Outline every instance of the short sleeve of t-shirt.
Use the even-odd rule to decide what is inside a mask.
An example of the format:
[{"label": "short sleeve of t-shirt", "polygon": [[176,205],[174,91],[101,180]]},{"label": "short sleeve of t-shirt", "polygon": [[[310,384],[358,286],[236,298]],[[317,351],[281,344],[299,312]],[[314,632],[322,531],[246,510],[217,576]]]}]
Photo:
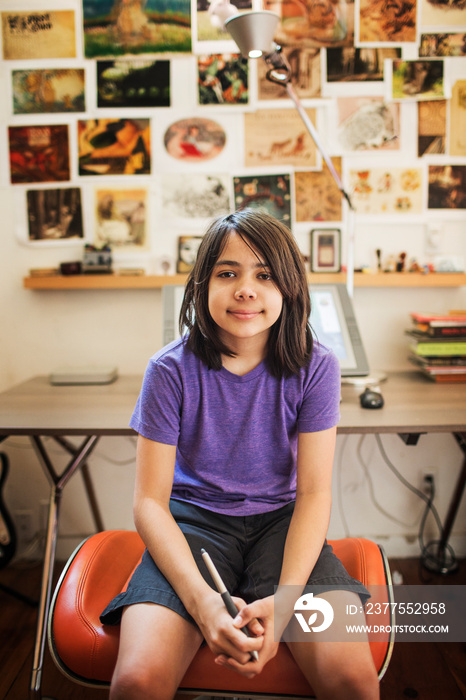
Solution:
[{"label": "short sleeve of t-shirt", "polygon": [[298,415],[298,432],[312,432],[327,429],[336,425],[340,417],[339,407],[341,394],[341,379],[339,361],[333,352],[316,344],[310,371],[304,374],[302,403]]},{"label": "short sleeve of t-shirt", "polygon": [[155,441],[176,446],[179,437],[180,427],[181,408],[183,399],[183,391],[181,377],[177,368],[177,364],[168,352],[162,351],[150,359],[145,372],[142,390],[139,396],[129,425],[143,436]]}]

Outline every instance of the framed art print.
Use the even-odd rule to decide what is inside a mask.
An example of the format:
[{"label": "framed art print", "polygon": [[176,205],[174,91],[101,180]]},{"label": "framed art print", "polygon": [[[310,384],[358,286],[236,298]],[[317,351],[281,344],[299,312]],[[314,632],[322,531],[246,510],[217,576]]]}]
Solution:
[{"label": "framed art print", "polygon": [[48,182],[70,181],[69,135],[67,123],[63,125],[53,124],[49,125],[41,124],[23,126],[8,126],[8,136],[11,184],[22,184]]},{"label": "framed art print", "polygon": [[81,68],[52,68],[48,69],[40,69],[12,70],[12,79],[13,114],[25,114],[77,112],[84,112],[86,107],[85,102],[85,71]]},{"label": "framed art print", "polygon": [[311,272],[339,272],[341,269],[341,233],[339,229],[311,229]]},{"label": "framed art print", "polygon": [[141,253],[149,250],[150,244],[147,219],[148,207],[148,192],[146,187],[122,188],[95,188],[94,244],[99,248],[109,246],[113,252],[132,253]]},{"label": "framed art print", "polygon": [[28,226],[28,243],[44,242],[50,244],[55,243],[59,244],[65,242],[84,239],[81,193],[80,187],[63,187],[61,188],[39,188],[26,191],[26,199]]},{"label": "framed art print", "polygon": [[84,57],[91,59],[102,57],[110,58],[128,55],[135,56],[158,53],[191,53],[191,0],[171,0],[163,3],[158,0],[132,1],[82,0],[83,20]]},{"label": "framed art print", "polygon": [[170,107],[171,100],[170,87],[170,61],[141,57],[131,60],[123,58],[112,60],[96,60],[97,92],[97,108],[101,108],[162,107]]},{"label": "framed art print", "polygon": [[76,58],[76,50],[75,12],[71,10],[16,10],[1,12],[1,23],[3,54],[4,60],[21,60],[55,58]]},{"label": "framed art print", "polygon": [[189,273],[194,265],[197,255],[198,249],[203,238],[203,236],[187,235],[179,236],[178,243],[177,273]]}]

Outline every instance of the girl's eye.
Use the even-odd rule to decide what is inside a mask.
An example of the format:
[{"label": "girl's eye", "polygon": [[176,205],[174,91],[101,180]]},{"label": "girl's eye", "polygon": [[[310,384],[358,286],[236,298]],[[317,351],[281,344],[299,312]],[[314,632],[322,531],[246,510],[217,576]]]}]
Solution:
[{"label": "girl's eye", "polygon": [[270,273],[262,272],[264,273],[260,273],[258,276],[259,279],[267,281],[271,281],[272,280],[272,276]]},{"label": "girl's eye", "polygon": [[220,272],[218,275],[219,278],[227,278],[234,277],[234,273],[230,271],[222,271],[224,272]]}]

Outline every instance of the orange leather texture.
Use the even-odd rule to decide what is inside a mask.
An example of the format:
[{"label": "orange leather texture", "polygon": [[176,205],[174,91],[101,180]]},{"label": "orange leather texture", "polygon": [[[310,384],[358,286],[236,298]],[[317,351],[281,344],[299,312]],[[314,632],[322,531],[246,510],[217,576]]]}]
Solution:
[{"label": "orange leather texture", "polygon": [[[83,681],[96,682],[109,682],[116,662],[120,627],[104,626],[99,622],[99,615],[111,599],[124,589],[144,550],[144,546],[138,534],[131,531],[103,531],[86,540],[70,561],[58,586],[51,612],[51,625],[54,653],[67,673]],[[232,694],[257,693],[312,696],[312,690],[294,662],[285,644],[280,644],[279,651],[257,678],[249,680],[216,665],[207,646],[200,649],[185,676],[180,688],[200,691],[227,691]],[[377,544],[362,538],[348,538],[330,541],[336,554],[342,561],[350,575],[369,585],[375,585],[382,602],[387,602],[386,577],[381,554]],[[385,659],[389,644],[388,635],[384,641],[371,640],[371,649],[376,667],[380,669]]]}]

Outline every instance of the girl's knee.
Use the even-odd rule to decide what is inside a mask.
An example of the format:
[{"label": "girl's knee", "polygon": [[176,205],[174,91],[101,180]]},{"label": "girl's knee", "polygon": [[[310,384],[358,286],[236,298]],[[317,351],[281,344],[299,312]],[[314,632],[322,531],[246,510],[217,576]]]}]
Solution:
[{"label": "girl's knee", "polygon": [[346,700],[349,698],[352,700],[378,700],[380,695],[379,688],[379,682],[376,670],[372,663],[364,664],[345,664],[335,668],[335,673],[332,678],[332,688],[329,695],[332,699],[339,699]]},{"label": "girl's knee", "polygon": [[170,681],[165,670],[165,673],[149,666],[143,667],[133,665],[125,668],[116,668],[111,684],[110,693],[110,700],[172,700],[176,693],[177,689]]}]

